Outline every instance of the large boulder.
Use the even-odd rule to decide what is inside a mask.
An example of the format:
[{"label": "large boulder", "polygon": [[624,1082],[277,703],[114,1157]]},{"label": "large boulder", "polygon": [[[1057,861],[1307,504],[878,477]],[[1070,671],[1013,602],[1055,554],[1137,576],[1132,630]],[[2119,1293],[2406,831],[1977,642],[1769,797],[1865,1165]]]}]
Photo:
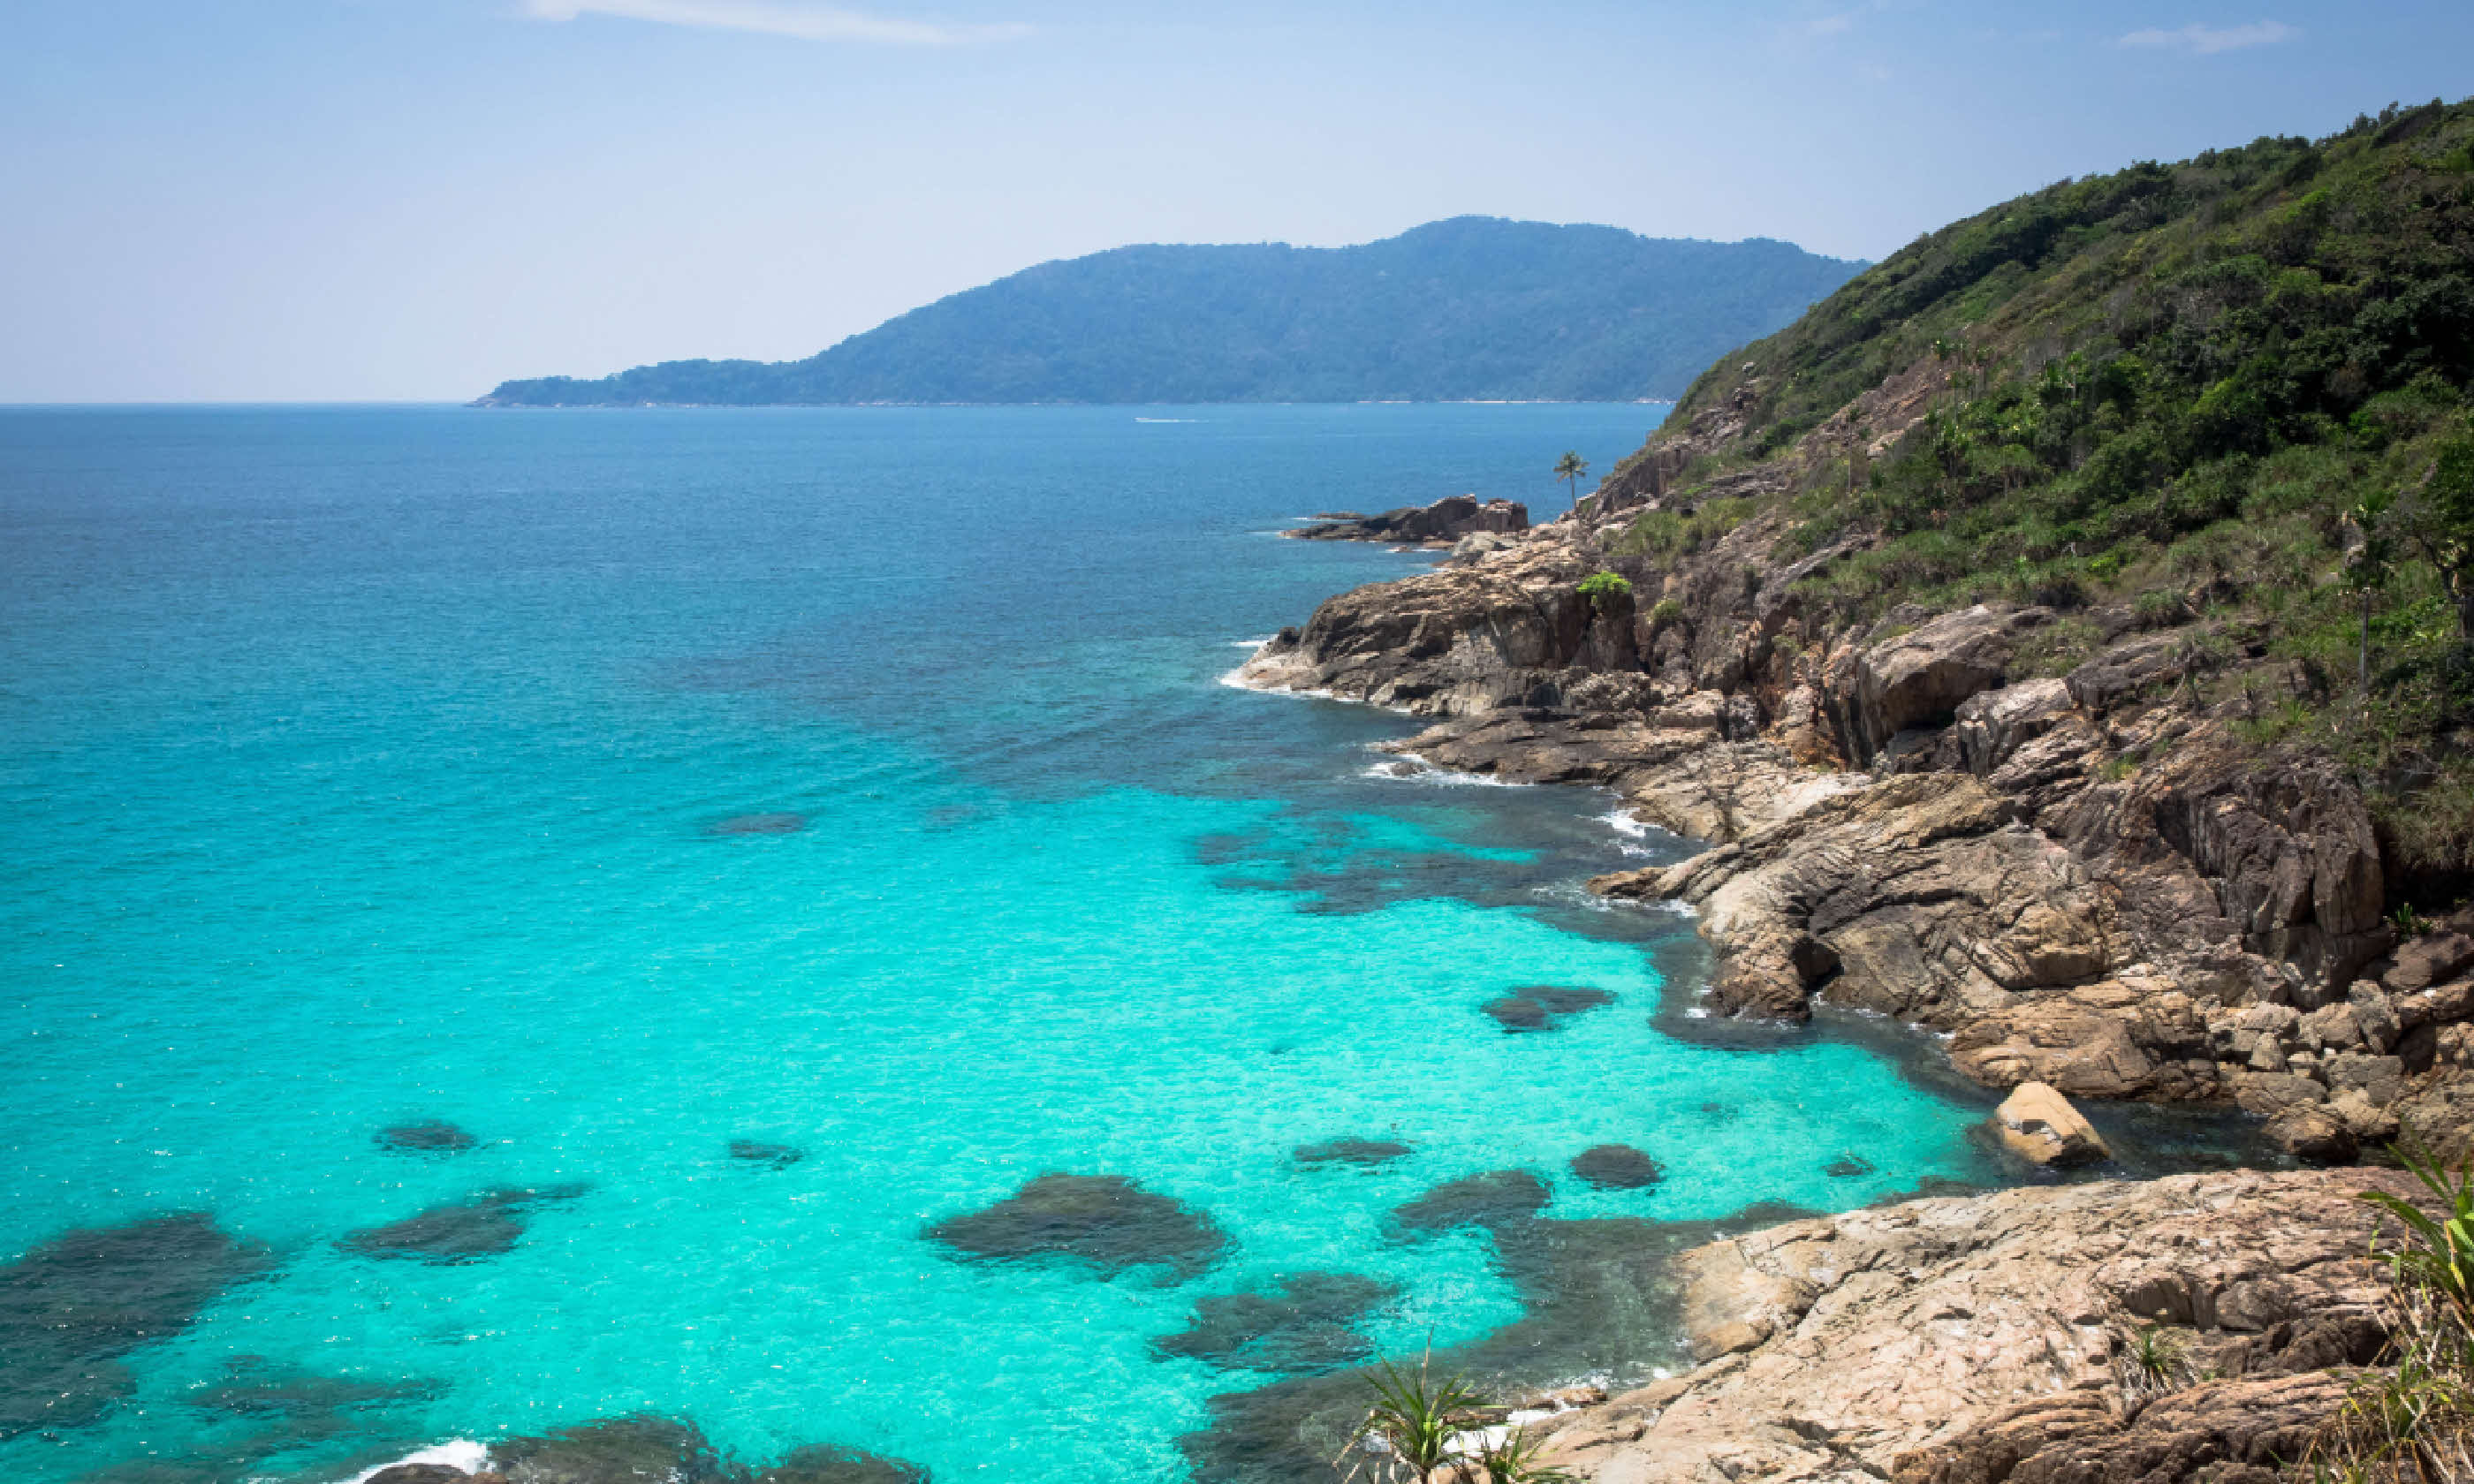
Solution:
[{"label": "large boulder", "polygon": [[2068,1099],[2046,1083],[2029,1081],[2017,1086],[1997,1111],[1994,1121],[2004,1145],[2026,1161],[2041,1165],[2067,1166],[2107,1160],[2112,1154],[2102,1137]]},{"label": "large boulder", "polygon": [[2001,610],[1981,605],[1933,617],[1914,628],[1845,652],[1829,671],[1829,703],[1839,728],[1846,755],[1859,761],[1870,759],[1903,730],[1949,724],[1961,704],[1977,694],[2004,684],[2019,637],[2051,620],[2050,610],[2039,608]]}]

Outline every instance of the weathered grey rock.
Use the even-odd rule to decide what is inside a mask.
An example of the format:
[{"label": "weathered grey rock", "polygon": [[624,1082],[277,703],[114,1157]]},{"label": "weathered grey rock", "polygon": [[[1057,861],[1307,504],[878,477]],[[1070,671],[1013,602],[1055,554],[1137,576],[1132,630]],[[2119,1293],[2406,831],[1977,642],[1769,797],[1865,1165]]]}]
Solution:
[{"label": "weathered grey rock", "polygon": [[2022,747],[2050,730],[2073,709],[2074,703],[2064,682],[2047,678],[1976,693],[1956,706],[1953,729],[1966,769],[1980,778],[1989,777],[2010,760]]},{"label": "weathered grey rock", "polygon": [[[2288,1366],[2342,1363],[2365,1342],[2375,1347],[2384,1276],[2365,1256],[2373,1215],[2352,1193],[2368,1184],[2404,1191],[2394,1175],[2352,1170],[2225,1173],[2008,1190],[1972,1198],[1915,1202],[1782,1226],[1697,1249],[1682,1260],[1686,1328],[1696,1353],[1720,1356],[1687,1376],[1571,1414],[1547,1442],[1546,1460],[1603,1484],[1703,1484],[1711,1480],[1895,1478],[1914,1484],[1977,1484],[2032,1465],[2049,1481],[2182,1480],[2187,1472],[2115,1472],[2151,1446],[2154,1457],[2246,1458],[2319,1418],[2342,1396],[2341,1382],[2279,1379]],[[2121,1387],[2122,1352],[2139,1325],[2177,1325],[2194,1350],[2229,1377],[2134,1412]],[[2069,1472],[2070,1458],[2108,1460],[2100,1472]]]},{"label": "weathered grey rock", "polygon": [[2068,1166],[2110,1159],[2111,1151],[2098,1132],[2063,1095],[2045,1083],[2029,1081],[2019,1085],[1997,1110],[1994,1120],[2004,1145],[2028,1161],[2042,1165]]}]

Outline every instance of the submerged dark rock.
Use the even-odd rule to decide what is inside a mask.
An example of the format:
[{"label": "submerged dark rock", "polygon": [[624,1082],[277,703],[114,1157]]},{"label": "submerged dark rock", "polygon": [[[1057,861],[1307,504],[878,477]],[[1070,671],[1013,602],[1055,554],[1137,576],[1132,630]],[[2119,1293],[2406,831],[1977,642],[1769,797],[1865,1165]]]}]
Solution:
[{"label": "submerged dark rock", "polygon": [[1591,1147],[1570,1161],[1571,1173],[1592,1185],[1604,1189],[1637,1189],[1656,1185],[1663,1176],[1663,1166],[1643,1152],[1624,1144],[1612,1143]]},{"label": "submerged dark rock", "polygon": [[972,1258],[999,1261],[1067,1256],[1089,1264],[1105,1280],[1133,1267],[1165,1266],[1164,1284],[1187,1281],[1208,1268],[1225,1249],[1228,1239],[1208,1217],[1172,1199],[1143,1190],[1125,1177],[1050,1173],[1034,1179],[1010,1197],[983,1210],[951,1218],[928,1228],[924,1235]]},{"label": "submerged dark rock", "polygon": [[513,1484],[721,1484],[730,1477],[719,1453],[693,1424],[640,1413],[578,1424],[537,1437],[513,1439],[492,1448],[491,1465]]},{"label": "submerged dark rock", "polygon": [[460,1202],[438,1206],[399,1221],[347,1234],[338,1245],[367,1257],[418,1261],[434,1265],[462,1265],[512,1250],[525,1230],[529,1211],[540,1204],[575,1198],[588,1188],[578,1184],[528,1189],[487,1190]]},{"label": "submerged dark rock", "polygon": [[383,1149],[412,1153],[454,1154],[469,1151],[479,1143],[475,1136],[445,1120],[424,1120],[392,1126],[376,1135],[376,1142]]},{"label": "submerged dark rock", "polygon": [[776,835],[802,831],[808,824],[806,816],[792,812],[768,812],[736,816],[714,822],[706,826],[706,833],[716,836]]},{"label": "submerged dark rock", "polygon": [[799,1448],[778,1465],[749,1475],[749,1484],[932,1484],[928,1470],[904,1461],[855,1449],[821,1446]]},{"label": "submerged dark rock", "polygon": [[817,1446],[797,1449],[778,1464],[758,1470],[729,1463],[694,1424],[648,1414],[635,1414],[574,1425],[540,1437],[512,1440],[493,1448],[490,1467],[512,1484],[931,1484],[928,1471],[903,1461],[842,1447]]},{"label": "submerged dark rock", "polygon": [[1615,996],[1608,992],[1589,988],[1539,986],[1524,988],[1488,1002],[1481,1008],[1510,1034],[1560,1029],[1565,1020],[1588,1010],[1613,1003]]},{"label": "submerged dark rock", "polygon": [[1372,1344],[1350,1328],[1361,1316],[1396,1294],[1395,1286],[1360,1274],[1311,1272],[1287,1276],[1273,1291],[1207,1297],[1198,1302],[1190,1328],[1157,1341],[1154,1348],[1165,1355],[1201,1359],[1221,1369],[1297,1374],[1326,1370],[1366,1358]]},{"label": "submerged dark rock", "polygon": [[349,1378],[280,1366],[257,1356],[240,1356],[227,1362],[224,1381],[190,1397],[190,1404],[202,1410],[238,1417],[327,1414],[400,1404],[433,1398],[443,1389],[437,1381],[376,1381]]},{"label": "submerged dark rock", "polygon": [[92,1423],[134,1384],[119,1359],[142,1345],[179,1334],[220,1292],[270,1266],[264,1247],[227,1234],[205,1213],[189,1212],[145,1219],[114,1227],[75,1230],[25,1253],[0,1271],[0,1440],[37,1428],[74,1427]]},{"label": "submerged dark rock", "polygon": [[1478,1175],[1438,1185],[1419,1199],[1395,1209],[1391,1214],[1392,1225],[1402,1234],[1437,1233],[1468,1225],[1497,1231],[1514,1224],[1530,1220],[1548,1204],[1550,1193],[1543,1183],[1526,1170],[1507,1170]]},{"label": "submerged dark rock", "polygon": [[1292,1154],[1298,1163],[1310,1166],[1332,1163],[1370,1167],[1406,1157],[1414,1153],[1412,1146],[1397,1142],[1343,1137],[1317,1144],[1300,1145]]},{"label": "submerged dark rock", "polygon": [[1824,1173],[1831,1178],[1855,1178],[1875,1173],[1875,1166],[1859,1157],[1847,1155],[1824,1166]]},{"label": "submerged dark rock", "polygon": [[728,1154],[733,1160],[764,1165],[768,1168],[779,1169],[797,1163],[805,1158],[805,1151],[795,1146],[737,1138],[728,1145]]}]

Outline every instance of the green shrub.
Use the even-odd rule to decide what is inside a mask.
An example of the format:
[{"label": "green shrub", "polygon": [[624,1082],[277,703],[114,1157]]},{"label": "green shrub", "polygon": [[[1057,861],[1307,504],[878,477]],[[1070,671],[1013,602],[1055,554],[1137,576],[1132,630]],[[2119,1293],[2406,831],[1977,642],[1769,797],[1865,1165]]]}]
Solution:
[{"label": "green shrub", "polygon": [[1584,579],[1576,587],[1579,594],[1600,608],[1610,607],[1619,596],[1627,596],[1633,591],[1630,581],[1615,572],[1602,569]]}]

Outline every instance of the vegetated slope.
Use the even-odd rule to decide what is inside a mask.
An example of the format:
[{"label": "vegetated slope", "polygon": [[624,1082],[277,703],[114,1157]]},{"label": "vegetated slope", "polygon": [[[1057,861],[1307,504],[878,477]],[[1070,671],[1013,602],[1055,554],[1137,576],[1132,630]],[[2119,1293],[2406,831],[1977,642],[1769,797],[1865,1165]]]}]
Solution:
[{"label": "vegetated slope", "polygon": [[2078,614],[2131,605],[2147,628],[2187,627],[2212,652],[2185,686],[2187,704],[2227,709],[2251,743],[2311,742],[2334,751],[2367,795],[2393,863],[2455,891],[2474,869],[2474,106],[2434,104],[2368,118],[2327,139],[2280,138],[2054,185],[1933,233],[1863,273],[1785,330],[1725,357],[1698,379],[1652,443],[1610,477],[1601,508],[1656,491],[1661,507],[1637,516],[1616,550],[1681,557],[1763,512],[1795,521],[1775,561],[1844,544],[1848,550],[1800,584],[1805,605],[1836,625],[2003,598],[2060,609],[2034,672],[2060,675],[2112,635]]},{"label": "vegetated slope", "polygon": [[1385,241],[1335,250],[1277,246],[1138,246],[1041,265],[915,310],[801,362],[682,361],[644,367],[594,381],[557,377],[506,382],[481,400],[484,405],[953,403],[1087,403],[1503,399],[1620,400],[1671,397],[1719,350],[1779,327],[1861,267],[1764,238],[1731,244],[1646,238],[1619,228],[1466,217],[1427,225]]}]

